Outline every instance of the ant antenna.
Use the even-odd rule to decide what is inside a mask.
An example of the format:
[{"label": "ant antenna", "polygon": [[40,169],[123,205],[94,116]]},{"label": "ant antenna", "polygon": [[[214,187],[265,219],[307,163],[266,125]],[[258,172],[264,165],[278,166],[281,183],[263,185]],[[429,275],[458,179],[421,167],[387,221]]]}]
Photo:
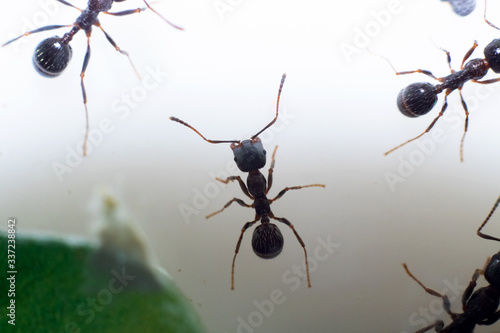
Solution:
[{"label": "ant antenna", "polygon": [[146,1],[147,0],[143,0],[147,7],[156,14],[163,20],[168,24],[175,28],[179,30],[184,30],[183,28],[178,26],[174,24],[169,21],[159,13],[150,6]]},{"label": "ant antenna", "polygon": [[500,28],[499,28],[488,20],[487,20],[486,16],[487,8],[487,1],[485,0],[484,13],[484,19],[487,24],[494,28],[498,30],[500,30]]},{"label": "ant antenna", "polygon": [[238,144],[241,142],[238,140],[213,140],[205,138],[200,132],[193,127],[187,123],[175,117],[169,117],[170,120],[177,122],[191,129],[204,139],[206,141],[213,144],[224,143],[234,143]]},{"label": "ant antenna", "polygon": [[477,235],[481,237],[486,239],[500,241],[500,239],[489,235],[487,235],[481,232],[482,228],[484,227],[491,217],[500,203],[500,196],[496,201],[494,205],[488,215],[485,220],[478,229],[477,231]]},{"label": "ant antenna", "polygon": [[274,119],[266,126],[260,131],[256,134],[251,137],[252,141],[254,139],[272,125],[274,124],[278,117],[278,114],[280,97],[284,83],[284,82],[286,78],[286,74],[285,72],[282,76],[277,99],[276,111],[276,115]]}]

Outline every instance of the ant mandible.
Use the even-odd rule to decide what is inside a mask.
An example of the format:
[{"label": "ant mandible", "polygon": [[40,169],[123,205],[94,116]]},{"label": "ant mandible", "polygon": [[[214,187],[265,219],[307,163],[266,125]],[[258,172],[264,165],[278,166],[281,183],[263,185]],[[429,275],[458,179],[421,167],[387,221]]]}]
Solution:
[{"label": "ant mandible", "polygon": [[191,129],[208,142],[213,144],[224,143],[231,143],[234,159],[239,169],[243,172],[248,172],[247,184],[244,183],[240,176],[231,176],[224,180],[216,177],[219,182],[227,183],[237,180],[244,194],[254,201],[251,205],[238,198],[233,198],[221,209],[206,216],[207,219],[221,212],[235,202],[244,207],[255,208],[255,220],[245,223],[237,243],[231,269],[231,289],[234,289],[234,272],[235,260],[239,250],[244,232],[250,227],[260,220],[261,224],[254,229],[252,240],[252,247],[255,254],[264,259],[271,259],[277,257],[283,249],[284,239],[278,227],[269,220],[274,219],[285,224],[291,228],[304,251],[308,287],[311,287],[307,254],[304,243],[292,224],[285,218],[275,216],[271,210],[270,204],[284,195],[287,191],[310,187],[326,187],[322,184],[315,184],[300,186],[287,187],[278,193],[274,199],[267,199],[267,194],[272,186],[273,178],[273,171],[275,163],[276,146],[272,155],[271,163],[268,173],[267,187],[265,177],[259,170],[266,165],[266,152],[261,141],[258,136],[276,122],[278,117],[279,101],[286,75],[283,74],[278,93],[275,118],[259,132],[247,140],[211,140],[206,138],[197,130],[185,122],[175,117],[170,117],[170,120],[177,122]]},{"label": "ant mandible", "polygon": [[127,0],[89,0],[86,8],[83,10],[63,0],[55,0],[62,4],[72,7],[80,11],[80,15],[73,24],[65,25],[48,25],[25,33],[3,44],[3,47],[21,38],[35,33],[57,29],[65,27],[72,27],[72,29],[61,37],[57,36],[46,39],[39,43],[34,52],[33,57],[33,64],[38,73],[46,77],[56,77],[62,73],[71,59],[72,55],[72,50],[69,44],[75,34],[81,30],[85,31],[87,36],[87,50],[84,58],[83,65],[80,75],[82,95],[85,109],[86,125],[83,147],[83,155],[86,156],[88,136],[89,132],[89,121],[87,105],[87,99],[84,81],[85,72],[89,62],[91,52],[90,49],[90,38],[93,25],[101,29],[109,43],[120,53],[127,56],[136,74],[140,77],[127,52],[119,48],[115,42],[107,32],[101,27],[98,16],[101,12],[107,14],[115,16],[123,16],[142,12],[148,8],[156,14],[163,20],[175,28],[180,30],[184,29],[171,23],[155,10],[144,0],[146,7],[127,10],[116,12],[108,12],[111,8],[114,2],[122,2]]},{"label": "ant mandible", "polygon": [[[445,311],[450,315],[452,322],[448,326],[444,327],[444,322],[440,319],[414,333],[422,333],[434,328],[436,332],[447,333],[457,332],[460,333],[466,333],[473,332],[476,325],[491,325],[500,319],[500,311],[498,307],[500,303],[500,251],[490,258],[487,259],[482,269],[476,269],[469,283],[462,296],[462,303],[463,313],[458,314],[451,311],[450,301],[446,295],[443,295],[432,289],[428,288],[413,275],[409,270],[406,264],[403,264],[406,273],[422,287],[425,291],[431,295],[442,298]],[[477,231],[477,235],[483,238],[493,240],[500,241],[500,239],[482,233],[481,231],[495,211],[500,202],[500,196],[486,218]],[[489,285],[474,291],[476,286],[476,282],[480,275],[484,276]]]},{"label": "ant mandible", "polygon": [[[484,59],[473,59],[466,62],[478,45],[476,40],[464,57],[459,71],[454,71],[451,67],[451,57],[449,51],[443,50],[446,53],[448,65],[452,74],[444,77],[436,77],[430,71],[421,69],[399,72],[389,63],[397,75],[401,75],[415,73],[422,73],[440,82],[441,83],[435,85],[425,82],[420,82],[411,84],[399,92],[397,99],[397,104],[400,112],[404,115],[412,118],[421,116],[426,114],[433,109],[437,101],[437,95],[444,91],[444,102],[438,115],[430,124],[424,132],[386,152],[384,155],[387,155],[401,147],[421,137],[426,133],[430,131],[437,121],[444,113],[448,105],[447,100],[448,95],[455,90],[459,91],[461,102],[465,112],[465,120],[464,131],[460,145],[460,160],[463,161],[463,145],[468,126],[468,120],[469,114],[467,105],[464,100],[461,91],[463,86],[467,81],[471,81],[482,84],[490,84],[500,81],[500,78],[478,81],[486,75],[489,69],[496,73],[500,73],[500,39],[495,39],[484,48]],[[499,30],[499,28],[486,19],[486,4],[485,7],[484,20],[491,26]]]}]

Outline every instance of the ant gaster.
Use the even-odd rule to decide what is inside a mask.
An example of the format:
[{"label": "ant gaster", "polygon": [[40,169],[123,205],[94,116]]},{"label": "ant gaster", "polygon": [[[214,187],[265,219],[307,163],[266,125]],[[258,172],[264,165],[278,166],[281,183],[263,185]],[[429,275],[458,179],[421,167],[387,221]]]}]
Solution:
[{"label": "ant gaster", "polygon": [[211,140],[206,138],[196,129],[178,118],[170,117],[171,120],[179,123],[191,129],[199,135],[206,141],[213,144],[222,143],[231,143],[234,159],[239,169],[243,172],[248,172],[247,184],[244,183],[240,176],[231,176],[224,180],[215,178],[219,181],[226,184],[237,180],[243,192],[254,202],[250,205],[237,198],[233,198],[221,209],[207,216],[207,219],[221,212],[235,202],[244,207],[255,208],[255,220],[245,223],[237,243],[231,269],[231,289],[234,289],[234,270],[235,260],[240,247],[244,232],[250,227],[260,220],[261,224],[254,229],[252,240],[252,247],[255,254],[263,259],[272,259],[279,255],[283,249],[284,239],[278,227],[269,220],[274,219],[285,224],[291,228],[304,251],[308,287],[311,287],[307,254],[305,245],[293,226],[287,219],[275,216],[271,210],[270,204],[284,195],[287,191],[310,187],[326,187],[322,184],[314,184],[302,186],[285,187],[274,199],[268,199],[267,194],[272,186],[273,178],[273,170],[275,163],[276,146],[273,153],[269,170],[267,184],[264,176],[259,170],[266,165],[266,152],[261,141],[258,136],[277,121],[280,97],[286,74],[283,74],[278,93],[275,118],[259,132],[247,140]]},{"label": "ant gaster", "polygon": [[[445,327],[443,320],[437,320],[432,324],[417,331],[414,333],[422,333],[434,328],[436,332],[445,333],[472,333],[476,325],[491,325],[500,319],[500,310],[498,310],[500,302],[500,251],[487,260],[482,269],[476,269],[469,284],[462,295],[462,313],[455,313],[451,311],[450,301],[446,295],[443,295],[432,289],[428,288],[413,275],[409,270],[406,264],[403,264],[406,273],[422,287],[425,291],[431,295],[442,298],[445,311],[451,316],[452,323]],[[499,241],[500,239],[480,232],[492,215],[500,202],[500,196],[486,218],[476,232],[482,238]],[[476,282],[480,275],[484,276],[489,285],[474,291],[476,286]]]},{"label": "ant gaster", "polygon": [[[496,73],[500,73],[500,39],[495,39],[485,47],[483,51],[485,58],[481,59],[479,58],[470,60],[466,62],[478,45],[476,40],[464,57],[459,71],[456,71],[451,68],[451,57],[449,51],[443,50],[446,53],[448,65],[451,71],[450,75],[443,77],[436,77],[430,71],[421,69],[399,72],[393,69],[397,75],[401,75],[415,73],[422,73],[440,82],[439,84],[434,85],[424,82],[413,83],[400,91],[397,98],[397,104],[400,112],[404,115],[412,118],[421,116],[427,114],[436,104],[438,94],[444,91],[444,102],[438,115],[430,124],[424,132],[386,152],[384,155],[387,155],[399,148],[421,137],[426,133],[430,131],[437,121],[444,113],[448,106],[447,99],[448,95],[455,90],[459,91],[461,102],[465,112],[465,120],[464,131],[460,145],[460,160],[463,161],[463,143],[468,127],[468,120],[469,114],[467,105],[464,100],[461,91],[463,86],[467,81],[471,81],[482,84],[490,84],[500,81],[500,78],[478,81],[486,75],[489,69]],[[491,26],[499,30],[500,29],[486,19],[486,5],[485,8],[484,20]]]},{"label": "ant gaster", "polygon": [[85,72],[89,62],[91,52],[90,49],[90,38],[93,25],[100,28],[111,45],[120,53],[127,56],[136,74],[139,76],[127,52],[120,49],[111,37],[101,26],[97,16],[101,13],[117,16],[123,16],[142,12],[148,8],[173,27],[183,31],[183,29],[175,25],[170,22],[157,12],[144,0],[146,7],[115,12],[108,12],[111,8],[114,2],[122,2],[127,0],[89,0],[86,9],[81,9],[63,0],[55,0],[62,4],[72,7],[80,11],[80,15],[73,24],[65,25],[48,25],[25,33],[3,44],[2,47],[7,45],[21,38],[35,33],[57,29],[65,27],[72,27],[70,31],[64,34],[62,37],[56,36],[48,38],[39,43],[35,50],[32,58],[35,69],[42,75],[46,77],[55,77],[61,74],[68,64],[72,57],[72,50],[69,44],[75,34],[81,30],[85,31],[87,38],[87,50],[85,55],[82,69],[80,74],[82,95],[85,109],[86,123],[86,128],[83,146],[83,154],[86,155],[87,145],[89,130],[89,122],[87,106],[87,98],[84,83]]}]

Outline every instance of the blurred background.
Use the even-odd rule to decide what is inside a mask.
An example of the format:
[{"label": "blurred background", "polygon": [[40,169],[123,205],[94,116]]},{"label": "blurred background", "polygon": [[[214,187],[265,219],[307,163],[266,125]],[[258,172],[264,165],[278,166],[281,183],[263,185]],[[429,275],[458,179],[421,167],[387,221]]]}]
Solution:
[{"label": "blurred background", "polygon": [[[486,85],[467,83],[462,91],[470,112],[470,123],[464,146],[464,163],[458,159],[464,114],[457,91],[449,96],[447,114],[423,138],[384,157],[385,151],[421,133],[438,113],[444,97],[428,115],[413,120],[400,114],[395,103],[398,91],[414,81],[434,82],[423,74],[396,76],[384,57],[398,70],[428,69],[438,77],[450,74],[443,48],[451,52],[452,68],[459,69],[464,55],[477,39],[479,45],[471,58],[483,58],[482,49],[500,33],[483,20],[484,3],[480,2],[470,16],[458,17],[448,3],[435,0],[286,1],[240,0],[162,0],[151,3],[157,11],[186,31],[175,30],[150,11],[122,17],[100,14],[100,23],[122,49],[128,51],[142,79],[137,78],[126,57],[116,52],[97,27],[91,37],[92,56],[85,76],[91,132],[87,158],[80,155],[85,123],[79,76],[86,48],[86,35],[80,31],[71,43],[74,56],[64,73],[53,79],[43,78],[33,69],[31,57],[37,44],[45,38],[65,33],[66,29],[35,34],[0,49],[0,221],[0,231],[6,229],[7,217],[18,217],[18,234],[52,234],[92,239],[91,224],[95,218],[89,204],[93,191],[103,184],[115,188],[146,233],[160,261],[197,309],[209,332],[362,332],[413,332],[441,318],[450,323],[438,299],[427,294],[403,272],[403,261],[427,286],[449,295],[454,311],[461,311],[460,296],[472,275],[500,246],[474,235],[500,193],[498,184],[500,161],[497,154],[500,144],[498,103],[500,84]],[[211,145],[186,128],[167,119],[171,116],[182,118],[211,139],[240,140],[255,134],[273,118],[280,77],[288,73],[281,98],[280,117],[261,137],[268,152],[278,145],[271,198],[286,186],[322,183],[327,187],[291,191],[271,206],[275,215],[290,220],[304,241],[309,254],[312,288],[308,289],[303,274],[304,253],[289,227],[279,225],[286,241],[282,254],[273,260],[263,260],[254,255],[250,244],[252,228],[245,233],[235,267],[235,291],[230,290],[231,262],[242,225],[254,218],[254,211],[234,205],[207,221],[205,216],[217,210],[235,196],[249,202],[236,183],[225,185],[213,181],[216,176],[245,175],[237,170],[228,144]],[[0,41],[6,41],[31,29],[50,24],[72,24],[80,12],[53,0],[27,0],[6,2],[0,14]],[[500,3],[488,2],[488,19],[500,26]],[[114,5],[112,12],[144,6],[142,1],[130,0]],[[496,215],[485,232],[500,235],[500,216]],[[74,1],[75,7],[86,8],[86,1]],[[490,332],[492,327],[480,327],[476,332]]]}]

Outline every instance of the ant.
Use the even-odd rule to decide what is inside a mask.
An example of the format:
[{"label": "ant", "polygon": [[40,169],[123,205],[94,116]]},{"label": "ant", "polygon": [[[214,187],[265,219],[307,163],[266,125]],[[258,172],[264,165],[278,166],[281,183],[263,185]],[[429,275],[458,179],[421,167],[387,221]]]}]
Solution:
[{"label": "ant", "polygon": [[[447,296],[443,295],[432,289],[428,288],[413,275],[409,270],[406,264],[403,264],[406,273],[422,287],[425,291],[431,295],[442,298],[445,311],[451,316],[452,323],[445,327],[443,320],[437,320],[432,324],[417,331],[414,333],[422,333],[434,328],[436,332],[446,333],[453,332],[465,333],[472,332],[476,325],[492,325],[500,319],[500,310],[498,310],[500,302],[500,251],[490,258],[487,259],[482,269],[476,269],[469,283],[462,296],[462,303],[463,313],[458,314],[451,311],[450,306],[450,302]],[[500,196],[486,218],[477,231],[477,235],[483,238],[493,240],[500,241],[500,239],[482,233],[481,231],[495,211],[500,202]],[[476,286],[476,282],[480,275],[484,276],[489,285],[474,291]]]},{"label": "ant", "polygon": [[270,167],[268,173],[267,187],[265,177],[259,170],[266,165],[266,152],[261,141],[258,136],[276,122],[278,116],[279,102],[286,75],[283,74],[278,93],[275,118],[259,132],[247,140],[211,140],[206,138],[197,130],[185,122],[175,117],[170,117],[170,120],[177,122],[191,129],[208,142],[213,144],[224,143],[231,143],[234,159],[239,169],[243,172],[248,172],[247,184],[244,183],[240,176],[231,176],[225,179],[216,178],[216,180],[226,184],[233,181],[238,181],[243,193],[254,202],[249,205],[239,198],[234,198],[225,204],[223,208],[206,216],[207,219],[221,212],[235,202],[241,206],[255,209],[255,219],[244,224],[237,243],[232,263],[231,276],[231,289],[234,290],[234,272],[235,260],[239,250],[243,236],[246,230],[260,220],[261,224],[254,229],[252,240],[252,247],[255,254],[259,257],[265,259],[271,259],[277,257],[282,251],[284,242],[283,235],[275,224],[271,223],[269,219],[274,219],[285,224],[290,227],[304,250],[308,287],[311,287],[307,254],[304,243],[292,224],[285,218],[275,216],[270,207],[271,203],[282,197],[288,190],[296,190],[309,187],[326,187],[322,184],[314,184],[302,186],[285,187],[274,199],[268,199],[267,195],[272,185],[273,179],[273,171],[275,163],[276,146],[272,155]]},{"label": "ant", "polygon": [[[465,120],[464,131],[460,145],[460,160],[463,161],[463,145],[468,126],[469,111],[461,92],[463,86],[467,81],[471,81],[482,84],[491,84],[500,81],[500,78],[478,81],[486,75],[489,69],[496,73],[500,73],[500,39],[493,39],[483,50],[485,58],[482,59],[478,58],[467,61],[478,45],[475,40],[473,45],[465,55],[459,71],[453,70],[451,66],[451,57],[449,52],[443,49],[446,54],[448,65],[452,74],[444,77],[436,77],[430,71],[421,69],[399,72],[389,63],[397,75],[402,75],[414,73],[422,73],[440,82],[441,83],[435,85],[425,82],[420,82],[411,84],[399,92],[397,99],[397,104],[400,112],[404,115],[411,118],[418,117],[426,114],[433,109],[437,101],[437,95],[444,91],[444,102],[438,115],[430,124],[424,132],[386,152],[384,155],[387,155],[401,147],[421,137],[426,133],[430,131],[437,121],[444,113],[448,106],[447,99],[448,95],[457,89],[465,112]],[[500,29],[486,19],[486,4],[485,7],[484,19],[489,25],[498,30]]]},{"label": "ant", "polygon": [[452,7],[455,13],[460,16],[466,16],[468,15],[475,9],[476,5],[476,0],[440,0],[443,1],[448,1]]},{"label": "ant", "polygon": [[57,29],[65,27],[71,27],[71,30],[63,35],[62,37],[56,36],[46,39],[39,43],[35,50],[32,58],[35,69],[43,76],[48,77],[55,77],[61,74],[68,64],[72,57],[72,49],[69,44],[73,38],[73,36],[81,30],[85,31],[87,38],[87,50],[85,55],[82,69],[80,75],[82,93],[86,119],[86,128],[83,146],[83,155],[86,156],[88,136],[89,132],[89,121],[87,105],[87,97],[84,82],[84,77],[89,61],[91,52],[90,47],[90,38],[93,25],[100,28],[111,45],[120,53],[127,56],[137,76],[140,77],[127,52],[119,48],[115,42],[107,32],[101,27],[98,16],[101,12],[107,14],[115,16],[123,16],[142,12],[148,8],[156,14],[167,23],[179,30],[183,30],[183,28],[174,25],[157,12],[144,0],[146,7],[127,10],[116,12],[109,12],[114,2],[122,2],[126,0],[89,0],[86,8],[83,10],[71,4],[64,0],[55,0],[62,4],[72,7],[80,11],[80,15],[73,24],[65,25],[48,25],[25,33],[4,43],[3,47],[21,38],[35,33]]}]

